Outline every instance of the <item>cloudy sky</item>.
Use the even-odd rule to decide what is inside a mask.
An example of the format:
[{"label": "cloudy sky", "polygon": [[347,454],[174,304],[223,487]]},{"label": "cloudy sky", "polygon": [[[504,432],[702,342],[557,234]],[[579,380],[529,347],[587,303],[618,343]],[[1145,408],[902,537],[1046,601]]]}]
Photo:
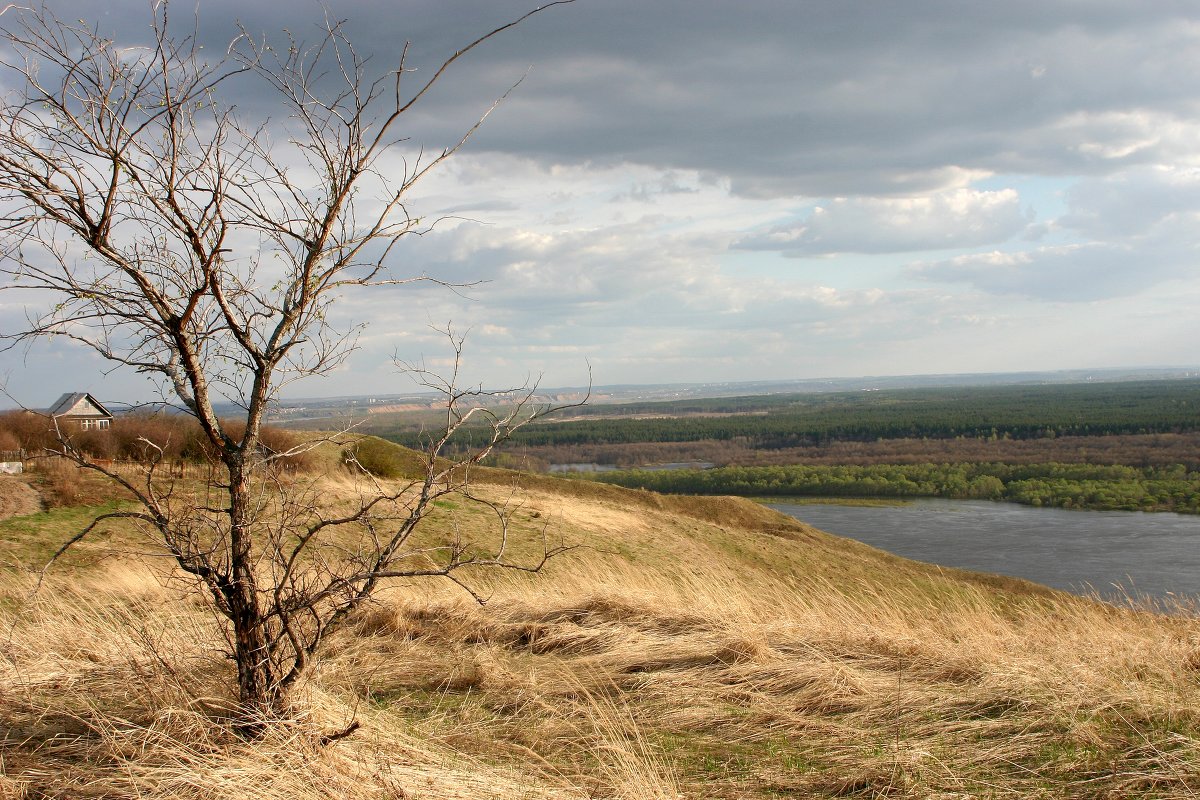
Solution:
[{"label": "cloudy sky", "polygon": [[[581,0],[541,13],[460,61],[408,122],[412,145],[435,151],[454,141],[493,100],[521,81],[464,150],[415,189],[410,206],[415,215],[450,218],[396,252],[392,273],[481,283],[465,293],[411,286],[348,294],[338,306],[337,323],[368,322],[356,355],[331,379],[297,385],[293,396],[411,390],[392,367],[391,354],[434,362],[446,351],[428,326],[448,323],[468,333],[469,376],[502,385],[541,373],[544,386],[579,385],[591,377],[599,385],[1199,364],[1200,320],[1200,5],[1168,0],[1008,0],[999,4],[954,0]],[[327,3],[380,72],[394,65],[404,41],[412,42],[410,65],[426,73],[455,48],[532,7],[512,0],[355,0]],[[90,390],[108,400],[134,400],[145,387],[130,375],[110,374],[82,349],[55,344],[0,356],[0,374],[23,403],[43,406],[64,390]],[[225,47],[239,18],[248,29],[313,37],[322,9],[306,0],[272,3],[200,0],[200,34],[215,51]],[[148,3],[54,4],[67,17],[101,17],[117,37],[144,38]],[[10,329],[25,318],[19,300],[0,294],[0,324]],[[252,110],[254,87],[237,87],[233,100]]]}]

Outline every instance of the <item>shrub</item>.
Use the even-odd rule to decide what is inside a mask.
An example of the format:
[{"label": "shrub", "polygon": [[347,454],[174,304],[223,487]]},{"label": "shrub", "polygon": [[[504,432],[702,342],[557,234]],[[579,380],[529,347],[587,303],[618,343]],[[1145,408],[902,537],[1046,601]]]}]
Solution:
[{"label": "shrub", "polygon": [[[296,447],[301,441],[297,435],[290,431],[275,427],[263,426],[260,431],[260,438],[263,446],[271,452],[278,454],[286,452]],[[311,468],[314,460],[308,452],[299,452],[280,459],[278,462],[284,469],[300,471]]]},{"label": "shrub", "polygon": [[21,443],[14,433],[8,430],[0,428],[0,452],[13,452],[21,449]]},{"label": "shrub", "polygon": [[157,453],[147,442],[151,442],[162,451],[162,458],[167,461],[177,461],[181,459],[184,448],[196,429],[196,422],[188,416],[160,413],[136,412],[119,417],[107,433],[115,448],[115,457],[122,460],[144,462],[150,461]]},{"label": "shrub", "polygon": [[[188,435],[181,454],[184,459],[196,461],[212,461],[217,459],[217,453],[200,429],[198,423],[189,419]],[[298,445],[301,440],[293,433],[283,429],[264,425],[260,430],[260,444],[267,453],[276,454],[285,453]],[[311,466],[312,460],[308,454],[302,452],[279,459],[276,463],[285,469],[294,470],[304,469]],[[222,420],[221,424],[227,434],[235,439],[241,437],[245,429],[244,423],[232,420]]]},{"label": "shrub", "polygon": [[[70,435],[75,446],[92,458],[108,459],[146,463],[160,457],[164,462],[193,461],[206,461],[216,455],[203,436],[197,421],[190,416],[158,412],[135,412],[116,417],[109,429],[75,432]],[[23,449],[33,455],[58,446],[53,424],[47,417],[23,411],[0,413],[0,451]],[[287,452],[299,442],[295,435],[282,429],[265,426],[260,430],[263,447],[273,453]],[[303,469],[310,466],[311,458],[302,453],[280,460],[281,465],[289,469]],[[244,428],[224,423],[230,435],[239,436]]]},{"label": "shrub", "polygon": [[344,451],[345,462],[354,470],[362,468],[378,478],[392,479],[404,477],[412,474],[418,465],[414,453],[390,442],[373,437],[368,437],[360,440]]},{"label": "shrub", "polygon": [[33,470],[40,478],[40,494],[43,502],[47,509],[77,505],[81,495],[81,478],[80,469],[73,463],[61,457],[47,457],[37,459],[33,465]]},{"label": "shrub", "polygon": [[47,417],[21,410],[0,413],[0,429],[17,442],[17,448],[35,453],[55,444],[53,424]]}]

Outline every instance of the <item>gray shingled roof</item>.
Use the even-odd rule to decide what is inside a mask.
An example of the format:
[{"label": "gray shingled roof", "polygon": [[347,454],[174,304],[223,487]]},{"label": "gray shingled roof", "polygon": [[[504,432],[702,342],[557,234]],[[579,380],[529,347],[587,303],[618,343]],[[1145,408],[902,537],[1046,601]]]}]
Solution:
[{"label": "gray shingled roof", "polygon": [[[50,416],[55,417],[67,415],[78,405],[85,400],[93,406],[100,414],[110,418],[114,417],[102,404],[88,393],[84,392],[64,393],[48,411]],[[81,416],[96,416],[93,414],[81,414]]]}]

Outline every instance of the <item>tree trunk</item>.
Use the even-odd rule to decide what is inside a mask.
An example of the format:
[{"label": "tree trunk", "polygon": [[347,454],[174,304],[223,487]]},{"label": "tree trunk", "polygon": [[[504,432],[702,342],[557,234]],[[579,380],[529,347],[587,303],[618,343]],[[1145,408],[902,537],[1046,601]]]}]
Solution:
[{"label": "tree trunk", "polygon": [[269,657],[265,627],[259,607],[256,587],[252,576],[247,577],[244,570],[235,570],[235,574],[244,573],[235,577],[230,604],[235,641],[234,655],[238,671],[238,698],[244,714],[249,717],[261,714],[270,715],[276,708],[278,701],[278,693]]},{"label": "tree trunk", "polygon": [[263,716],[275,716],[281,697],[269,655],[267,622],[264,618],[260,604],[258,581],[254,568],[251,501],[243,466],[239,464],[231,471],[230,492],[230,527],[231,582],[227,597],[234,638],[234,657],[238,671],[238,696],[242,716],[248,723]]}]

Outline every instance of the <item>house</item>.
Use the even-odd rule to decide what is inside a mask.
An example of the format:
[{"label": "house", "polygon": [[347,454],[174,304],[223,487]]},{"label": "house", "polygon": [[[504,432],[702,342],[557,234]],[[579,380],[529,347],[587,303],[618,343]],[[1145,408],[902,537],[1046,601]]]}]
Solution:
[{"label": "house", "polygon": [[88,393],[77,392],[63,394],[47,413],[64,429],[84,430],[104,430],[109,428],[114,417],[103,405]]}]

